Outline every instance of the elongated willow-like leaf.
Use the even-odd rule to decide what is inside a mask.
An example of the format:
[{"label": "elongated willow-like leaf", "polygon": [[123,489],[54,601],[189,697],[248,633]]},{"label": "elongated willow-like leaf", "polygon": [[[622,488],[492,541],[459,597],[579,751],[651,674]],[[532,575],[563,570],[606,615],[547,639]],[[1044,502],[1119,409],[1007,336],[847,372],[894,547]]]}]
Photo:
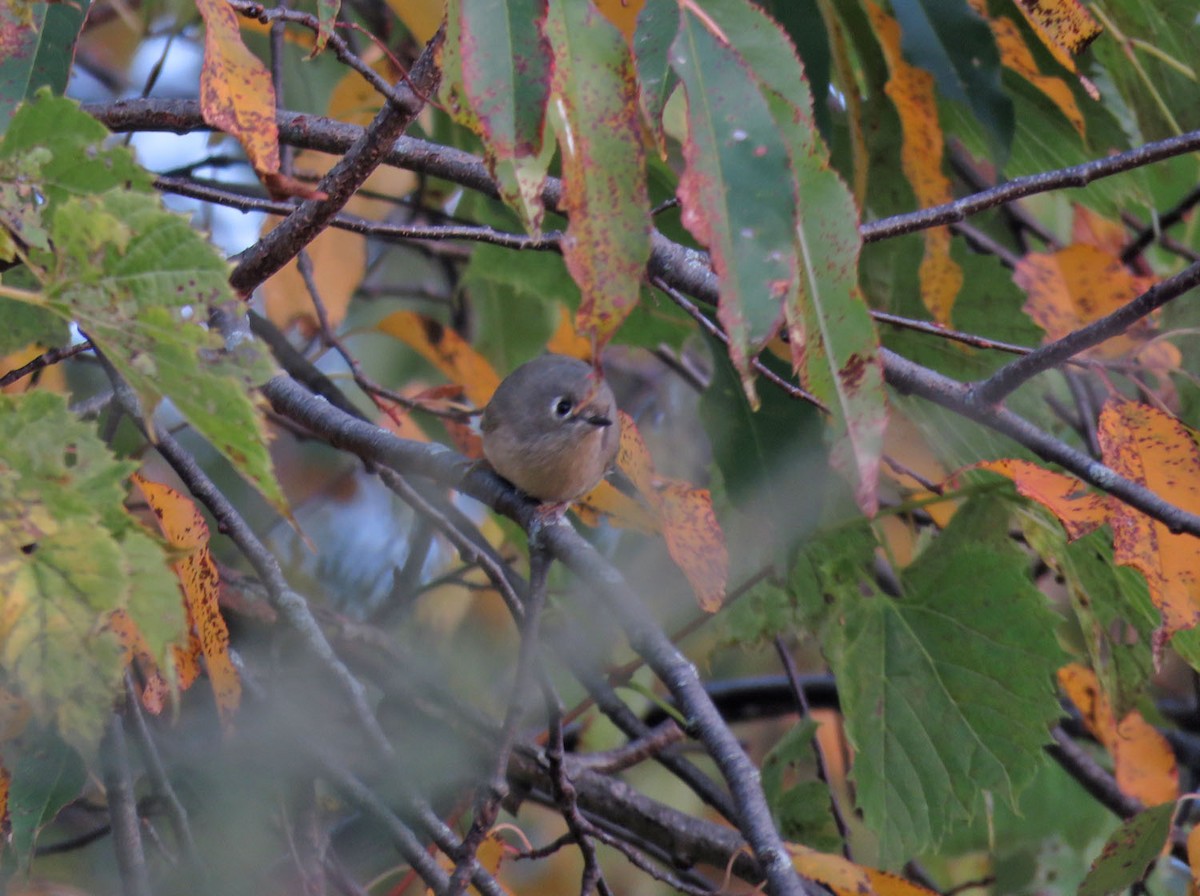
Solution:
[{"label": "elongated willow-like leaf", "polygon": [[604,344],[635,306],[650,248],[650,216],[634,64],[624,36],[589,2],[581,0],[550,0],[546,28],[554,53],[552,119],[561,151],[565,209],[570,222],[561,248],[569,270],[584,295],[577,317],[577,330],[594,335],[599,346]]},{"label": "elongated willow-like leaf", "polygon": [[549,159],[542,154],[546,107],[549,100],[552,62],[550,47],[542,31],[547,12],[546,0],[450,0],[447,9],[447,35],[444,53],[443,96],[455,119],[475,132],[483,140],[488,164],[500,187],[503,198],[520,216],[531,232],[539,229],[543,212],[540,195]]},{"label": "elongated willow-like leaf", "polygon": [[65,90],[73,60],[75,43],[86,17],[89,6],[88,2],[69,3],[32,3],[23,9],[21,4],[0,4],[0,101],[0,134],[6,129],[17,104],[31,98],[40,87],[48,87],[57,95]]},{"label": "elongated willow-like leaf", "polygon": [[[796,271],[795,281],[782,294],[794,365],[806,387],[826,405],[832,424],[829,430],[834,463],[853,481],[859,506],[873,514],[886,411],[881,369],[877,357],[878,340],[858,284],[857,266],[860,241],[857,229],[858,213],[847,187],[828,164],[828,151],[821,139],[812,114],[812,101],[795,48],[779,26],[746,0],[715,0],[704,5],[711,22],[751,71],[786,148],[789,179],[798,204],[790,240]],[[771,174],[759,171],[760,178],[769,183]],[[723,288],[722,305],[728,300]]]}]

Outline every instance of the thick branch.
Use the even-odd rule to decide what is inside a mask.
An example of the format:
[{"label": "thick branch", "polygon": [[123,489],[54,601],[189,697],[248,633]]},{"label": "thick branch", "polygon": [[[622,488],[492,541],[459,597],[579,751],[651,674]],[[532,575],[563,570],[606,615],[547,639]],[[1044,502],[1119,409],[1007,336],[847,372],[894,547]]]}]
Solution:
[{"label": "thick branch", "polygon": [[382,162],[389,146],[411,123],[423,106],[423,97],[435,89],[439,76],[439,70],[435,60],[443,35],[439,30],[414,65],[411,74],[412,87],[399,93],[399,100],[385,104],[374,120],[321,181],[318,188],[326,194],[326,198],[305,201],[284,221],[246,251],[230,276],[231,286],[247,294],[278,271],[320,232]]}]

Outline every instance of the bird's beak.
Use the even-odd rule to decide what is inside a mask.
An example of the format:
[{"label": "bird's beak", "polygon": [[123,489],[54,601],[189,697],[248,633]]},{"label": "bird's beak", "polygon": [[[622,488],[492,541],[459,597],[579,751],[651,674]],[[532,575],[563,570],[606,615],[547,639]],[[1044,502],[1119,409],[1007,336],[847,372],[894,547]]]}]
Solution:
[{"label": "bird's beak", "polygon": [[591,425],[599,427],[607,427],[612,425],[613,421],[608,417],[601,414],[596,414],[584,417],[584,420]]}]

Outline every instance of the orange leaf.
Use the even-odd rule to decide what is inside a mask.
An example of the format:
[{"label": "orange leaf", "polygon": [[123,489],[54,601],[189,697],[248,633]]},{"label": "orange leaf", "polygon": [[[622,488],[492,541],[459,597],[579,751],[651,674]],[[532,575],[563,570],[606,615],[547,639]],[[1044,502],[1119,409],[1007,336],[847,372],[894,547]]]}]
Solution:
[{"label": "orange leaf", "polygon": [[1106,496],[1090,492],[1084,483],[1072,477],[1048,470],[1028,461],[1016,459],[1003,459],[976,464],[965,469],[989,470],[1010,478],[1020,494],[1041,504],[1053,513],[1063,525],[1070,540],[1075,540],[1095,530],[1107,522],[1109,501]]},{"label": "orange leaf", "polygon": [[638,15],[644,5],[645,0],[594,0],[596,6],[607,19],[620,30],[626,40],[632,42]]},{"label": "orange leaf", "polygon": [[565,306],[559,306],[559,322],[557,327],[546,346],[547,352],[560,354],[591,362],[593,358],[593,344],[592,340],[578,333],[572,316]]},{"label": "orange leaf", "polygon": [[377,329],[409,345],[453,382],[463,386],[466,396],[478,407],[484,407],[499,384],[500,378],[487,360],[471,346],[455,331],[430,318],[412,312],[400,311],[387,316],[376,325]]},{"label": "orange leaf", "polygon": [[[909,64],[901,52],[901,30],[896,20],[887,14],[872,0],[866,0],[866,7],[891,75],[884,89],[899,115],[902,133],[901,166],[921,207],[941,204],[953,200],[951,185],[942,170],[944,138],[939,124],[933,75]],[[962,270],[950,256],[951,233],[947,227],[935,227],[925,231],[925,253],[919,269],[922,301],[938,323],[951,324],[951,309],[963,282]]]},{"label": "orange leaf", "polygon": [[197,5],[206,25],[204,58],[200,81],[200,99],[202,114],[206,123],[237,138],[244,148],[252,165],[260,175],[279,172],[280,163],[275,90],[268,70],[262,61],[246,48],[240,36],[237,12],[223,0],[197,0]]},{"label": "orange leaf", "polygon": [[596,487],[573,505],[572,509],[585,524],[593,527],[599,525],[602,517],[606,517],[611,524],[617,527],[654,534],[660,530],[659,522],[651,511],[636,499],[625,494],[609,482],[602,481]]},{"label": "orange leaf", "polygon": [[[729,558],[723,532],[715,516],[710,492],[683,481],[658,477],[651,456],[633,419],[621,411],[621,438],[617,461],[618,468],[633,484],[653,513],[652,529],[662,532],[672,559],[686,576],[701,607],[710,613],[721,608],[728,582]],[[624,521],[622,514],[628,514],[634,528],[644,529],[648,516],[636,502],[626,498],[605,482],[583,498],[584,514],[606,512],[605,507],[616,505],[617,510],[611,521],[620,526]]]},{"label": "orange leaf", "polygon": [[150,481],[135,473],[132,480],[142,492],[153,511],[169,544],[184,554],[172,567],[182,583],[190,623],[193,628],[206,664],[223,727],[230,728],[233,714],[240,702],[241,690],[240,680],[229,656],[229,633],[218,606],[220,578],[209,549],[209,530],[203,517],[192,501],[170,487]]},{"label": "orange leaf", "polygon": [[[1077,243],[1052,253],[1030,253],[1018,262],[1013,279],[1028,294],[1024,309],[1046,332],[1046,341],[1053,341],[1120,308],[1151,286],[1155,279],[1133,275],[1117,256],[1092,245]],[[1143,321],[1123,333],[1091,349],[1087,354],[1103,358],[1121,357],[1142,346],[1153,330],[1150,321]]]},{"label": "orange leaf", "polygon": [[[1194,434],[1171,416],[1148,405],[1115,400],[1106,404],[1100,416],[1099,439],[1104,461],[1108,466],[1189,512],[1200,513],[1200,460]],[[1200,624],[1200,539],[1188,534],[1172,534],[1167,526],[1120,502],[1113,501],[1111,515],[1116,563],[1136,568],[1146,578],[1152,600],[1162,614],[1165,635]]]},{"label": "orange leaf", "polygon": [[933,896],[934,892],[904,879],[894,874],[858,865],[839,855],[822,853],[796,843],[787,843],[786,847],[792,858],[794,868],[799,874],[823,884],[838,896],[863,896],[870,893],[876,896]]},{"label": "orange leaf", "polygon": [[135,661],[145,683],[141,690],[140,697],[143,707],[156,716],[160,714],[165,707],[170,691],[170,687],[162,675],[159,667],[141,631],[125,611],[120,608],[111,613],[105,627],[114,633],[123,650],[125,666],[132,666]]},{"label": "orange leaf", "polygon": [[667,480],[658,489],[656,501],[668,550],[672,558],[685,574],[702,609],[714,613],[722,607],[728,583],[729,557],[723,534],[715,516],[710,492],[678,480]]},{"label": "orange leaf", "polygon": [[1060,687],[1078,709],[1087,729],[1102,744],[1112,757],[1117,784],[1122,793],[1140,800],[1145,805],[1158,805],[1176,800],[1179,795],[1178,771],[1174,753],[1166,739],[1146,721],[1136,709],[1129,711],[1120,722],[1116,721],[1111,705],[1092,670],[1080,664],[1069,664],[1057,670]]},{"label": "orange leaf", "polygon": [[[947,479],[947,472],[930,447],[923,433],[905,416],[892,408],[884,438],[883,452],[885,456],[922,477],[928,482],[939,483]],[[934,497],[934,493],[930,491],[915,478],[886,462],[880,467],[883,473],[903,488],[912,490],[909,500],[923,500]],[[924,508],[939,527],[946,527],[960,502],[955,499],[948,499],[927,504]]]},{"label": "orange leaf", "polygon": [[988,20],[997,44],[1002,64],[1028,81],[1054,104],[1082,138],[1086,138],[1086,123],[1083,115],[1068,84],[1061,78],[1041,74],[1033,55],[1023,39],[1015,23],[1006,16],[988,18],[985,0],[971,0],[971,5],[980,16]]},{"label": "orange leaf", "polygon": [[1090,245],[1113,256],[1119,256],[1128,241],[1125,227],[1121,222],[1107,218],[1087,207],[1076,203],[1073,207],[1072,242]]}]

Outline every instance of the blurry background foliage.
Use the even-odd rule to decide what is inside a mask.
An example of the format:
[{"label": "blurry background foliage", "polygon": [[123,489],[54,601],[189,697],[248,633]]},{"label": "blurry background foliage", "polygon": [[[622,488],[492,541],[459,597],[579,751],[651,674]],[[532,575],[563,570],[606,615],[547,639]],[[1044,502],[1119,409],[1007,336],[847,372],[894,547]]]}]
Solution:
[{"label": "blurry background foliage", "polygon": [[[322,198],[316,183],[338,158],[289,113],[366,127],[386,102],[364,71],[397,89],[447,14],[437,0],[302,0],[263,11],[249,3],[0,0],[0,788],[0,887],[13,892],[138,892],[109,838],[122,773],[135,783],[152,892],[422,892],[367,798],[347,787],[344,771],[428,833],[422,807],[463,835],[511,696],[519,635],[486,567],[447,539],[439,519],[480,534],[473,553],[525,574],[526,538],[510,520],[429,482],[400,495],[360,461],[268,407],[254,389],[289,363],[325,374],[362,414],[402,437],[478,450],[450,410],[483,403],[496,378],[545,349],[601,358],[649,453],[627,462],[651,483],[636,500],[597,494],[576,522],[698,668],[761,773],[766,797],[798,870],[838,892],[991,892],[1194,892],[1199,850],[1188,797],[1200,768],[1200,558],[1191,524],[1169,527],[1046,470],[1044,443],[987,425],[996,401],[1084,459],[1101,462],[1192,515],[1200,513],[1198,310],[1193,293],[1108,334],[1114,337],[978,406],[927,400],[945,381],[981,382],[1028,349],[1066,337],[1175,275],[1199,281],[1200,15],[1184,0],[451,0],[442,83],[407,131],[446,164],[485,158],[503,199],[414,165],[377,168],[343,208],[355,228],[324,227],[296,261],[259,283],[248,303],[299,361],[210,328],[207,313],[238,301],[226,278],[280,221],[281,203]],[[582,754],[624,745],[612,708],[580,706],[607,672],[630,710],[653,724],[676,711],[609,615],[577,599],[582,584],[555,565],[543,625],[545,670],[569,716],[568,745]],[[364,694],[399,759],[388,767],[366,746],[344,692],[206,499],[193,505],[178,457],[192,457],[281,566]],[[642,859],[677,876],[663,882],[605,846],[598,864],[613,892],[717,892],[725,869],[709,854],[698,864],[617,809],[586,816]],[[586,850],[519,862],[515,836],[479,851],[500,892],[575,892]],[[885,220],[1045,172],[1047,187],[949,223],[883,232]],[[647,762],[621,773],[634,790],[702,825],[718,814],[668,770]],[[666,241],[712,253],[720,296],[656,254],[647,279],[651,224]],[[567,832],[562,798],[536,792],[512,820],[535,847]],[[1088,183],[1052,173],[1170,139],[1158,154]],[[544,747],[547,719],[533,698],[519,744]],[[564,185],[557,211],[540,203],[546,172]],[[918,365],[918,387],[898,388],[898,360]],[[789,669],[798,669],[810,712],[802,719]],[[717,775],[711,754],[688,751],[703,773]],[[706,587],[729,605],[706,614]],[[150,441],[178,442],[173,460]]]}]

